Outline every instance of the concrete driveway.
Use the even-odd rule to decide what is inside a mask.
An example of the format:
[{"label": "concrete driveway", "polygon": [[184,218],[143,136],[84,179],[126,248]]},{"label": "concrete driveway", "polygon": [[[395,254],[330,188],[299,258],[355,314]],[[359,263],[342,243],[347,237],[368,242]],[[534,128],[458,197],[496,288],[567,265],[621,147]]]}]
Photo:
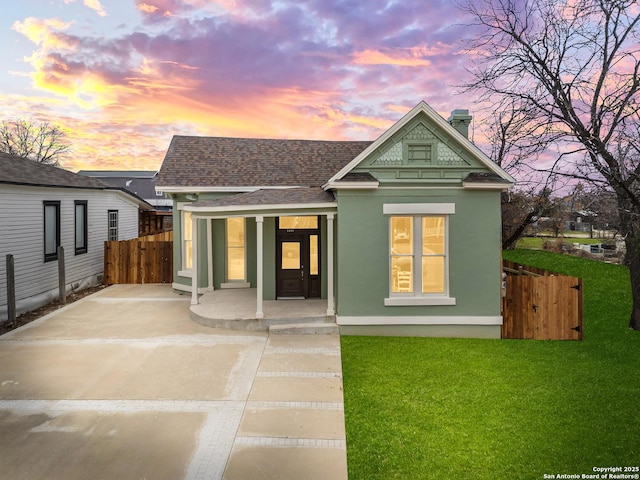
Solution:
[{"label": "concrete driveway", "polygon": [[164,285],[114,285],[0,337],[0,479],[154,479],[248,479],[347,479],[347,475],[339,337],[335,335],[273,335],[219,330],[200,326],[188,319],[190,296],[180,296]]}]

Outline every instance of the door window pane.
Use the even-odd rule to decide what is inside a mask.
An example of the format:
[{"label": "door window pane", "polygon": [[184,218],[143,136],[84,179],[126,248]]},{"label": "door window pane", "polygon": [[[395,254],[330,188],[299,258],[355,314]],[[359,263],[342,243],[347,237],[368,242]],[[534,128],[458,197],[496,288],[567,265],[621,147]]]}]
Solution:
[{"label": "door window pane", "polygon": [[227,280],[245,280],[245,218],[228,218],[226,222],[227,226],[226,231],[227,259]]},{"label": "door window pane", "polygon": [[310,235],[309,239],[310,241],[310,275],[318,275],[319,271],[318,243],[318,235]]},{"label": "door window pane", "polygon": [[300,270],[300,242],[282,242],[282,257],[281,268],[284,270]]},{"label": "door window pane", "polygon": [[318,216],[291,216],[289,217],[279,217],[279,229],[318,229]]}]

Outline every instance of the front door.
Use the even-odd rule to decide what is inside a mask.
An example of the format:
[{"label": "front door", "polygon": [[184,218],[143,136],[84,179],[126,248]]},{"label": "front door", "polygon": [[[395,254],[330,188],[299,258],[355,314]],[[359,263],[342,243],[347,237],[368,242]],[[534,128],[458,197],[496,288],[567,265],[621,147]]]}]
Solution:
[{"label": "front door", "polygon": [[308,284],[308,266],[305,261],[308,257],[308,235],[300,234],[289,234],[278,236],[277,243],[277,298],[304,298],[307,296]]}]

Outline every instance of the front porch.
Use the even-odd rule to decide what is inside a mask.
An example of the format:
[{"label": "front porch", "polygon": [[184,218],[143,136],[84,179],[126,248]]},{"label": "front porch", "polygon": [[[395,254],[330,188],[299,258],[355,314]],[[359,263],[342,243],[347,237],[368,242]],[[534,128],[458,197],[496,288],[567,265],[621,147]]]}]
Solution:
[{"label": "front porch", "polygon": [[257,288],[243,288],[241,289],[224,289],[207,292],[198,297],[198,304],[192,304],[190,308],[190,316],[192,320],[206,326],[236,330],[259,331],[268,331],[272,333],[340,333],[334,315],[327,315],[327,299],[266,300],[262,301],[262,317],[257,317]]}]

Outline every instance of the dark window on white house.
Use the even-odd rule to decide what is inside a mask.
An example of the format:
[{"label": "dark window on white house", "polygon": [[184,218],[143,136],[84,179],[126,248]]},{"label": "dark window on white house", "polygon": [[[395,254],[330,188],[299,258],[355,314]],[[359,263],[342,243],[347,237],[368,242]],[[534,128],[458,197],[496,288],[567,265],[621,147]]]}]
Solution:
[{"label": "dark window on white house", "polygon": [[88,217],[87,210],[87,200],[82,201],[75,201],[75,255],[87,253],[88,249],[88,234],[87,221]]},{"label": "dark window on white house", "polygon": [[43,201],[44,215],[44,260],[45,262],[57,260],[58,256],[57,251],[57,247],[60,246],[60,201]]},{"label": "dark window on white house", "polygon": [[118,240],[118,210],[108,210],[108,241]]}]

